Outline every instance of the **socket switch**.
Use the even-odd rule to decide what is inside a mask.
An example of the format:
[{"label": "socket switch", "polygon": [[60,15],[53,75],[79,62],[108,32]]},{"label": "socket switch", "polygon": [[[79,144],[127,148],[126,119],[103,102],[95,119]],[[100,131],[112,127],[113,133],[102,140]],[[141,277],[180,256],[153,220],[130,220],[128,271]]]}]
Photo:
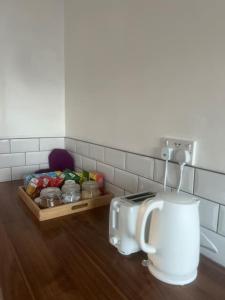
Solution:
[{"label": "socket switch", "polygon": [[171,138],[170,138],[167,137],[162,139],[162,146],[167,146],[173,148],[173,155],[171,158],[171,160],[176,161],[174,157],[174,152],[175,154],[176,150],[188,150],[190,154],[191,158],[190,162],[189,163],[190,165],[194,165],[195,164],[196,150],[196,141],[191,140],[187,140]]}]

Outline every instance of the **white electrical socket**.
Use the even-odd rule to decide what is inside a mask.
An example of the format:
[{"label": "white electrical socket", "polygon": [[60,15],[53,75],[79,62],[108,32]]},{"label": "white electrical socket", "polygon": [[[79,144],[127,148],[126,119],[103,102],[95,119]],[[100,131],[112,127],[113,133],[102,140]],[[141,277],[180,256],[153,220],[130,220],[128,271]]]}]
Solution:
[{"label": "white electrical socket", "polygon": [[167,137],[162,139],[162,146],[166,146],[170,147],[174,149],[173,154],[173,158],[172,156],[171,160],[175,160],[174,158],[174,154],[176,150],[188,150],[190,154],[191,158],[189,164],[193,165],[195,164],[196,148],[196,141],[179,139],[171,138],[170,138]]}]

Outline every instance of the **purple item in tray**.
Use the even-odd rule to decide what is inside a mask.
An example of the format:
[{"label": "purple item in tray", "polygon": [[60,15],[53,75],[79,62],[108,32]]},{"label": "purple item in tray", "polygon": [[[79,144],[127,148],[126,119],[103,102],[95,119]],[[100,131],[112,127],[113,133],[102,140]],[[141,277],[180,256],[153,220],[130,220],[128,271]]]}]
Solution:
[{"label": "purple item in tray", "polygon": [[48,157],[49,163],[49,169],[43,169],[36,172],[37,173],[41,173],[55,171],[62,171],[62,172],[66,169],[74,170],[75,169],[74,160],[72,156],[67,150],[61,149],[54,149],[49,155],[49,159]]}]

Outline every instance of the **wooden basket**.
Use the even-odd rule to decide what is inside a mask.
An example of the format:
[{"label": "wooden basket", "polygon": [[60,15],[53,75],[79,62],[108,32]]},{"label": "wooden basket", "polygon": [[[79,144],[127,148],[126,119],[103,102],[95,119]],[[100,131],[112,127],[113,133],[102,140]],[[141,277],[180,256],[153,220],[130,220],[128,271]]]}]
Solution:
[{"label": "wooden basket", "polygon": [[108,205],[111,201],[111,200],[113,196],[114,195],[109,193],[101,196],[98,196],[97,198],[81,200],[77,202],[73,203],[65,204],[51,208],[40,209],[38,205],[32,200],[26,192],[23,186],[18,187],[18,194],[20,197],[32,212],[37,218],[39,221],[43,221],[63,216],[72,214],[102,206]]}]

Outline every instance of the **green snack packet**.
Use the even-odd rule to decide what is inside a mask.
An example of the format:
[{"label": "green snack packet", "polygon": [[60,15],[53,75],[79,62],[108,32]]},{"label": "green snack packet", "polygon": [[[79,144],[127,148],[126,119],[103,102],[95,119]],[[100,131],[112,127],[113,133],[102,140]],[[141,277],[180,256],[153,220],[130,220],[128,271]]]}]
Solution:
[{"label": "green snack packet", "polygon": [[68,169],[63,172],[65,182],[67,180],[75,180],[75,174],[70,170]]},{"label": "green snack packet", "polygon": [[89,172],[85,171],[80,171],[82,172],[74,172],[74,173],[76,177],[75,182],[76,180],[76,183],[82,184],[83,182],[89,180]]},{"label": "green snack packet", "polygon": [[88,181],[89,179],[89,172],[88,172],[84,170],[83,170],[82,174],[84,179],[84,181]]},{"label": "green snack packet", "polygon": [[75,180],[75,175],[72,173],[66,173],[65,176],[65,181],[68,180]]},{"label": "green snack packet", "polygon": [[75,178],[74,179],[77,184],[80,184],[81,178],[81,177],[78,173],[74,172]]}]

